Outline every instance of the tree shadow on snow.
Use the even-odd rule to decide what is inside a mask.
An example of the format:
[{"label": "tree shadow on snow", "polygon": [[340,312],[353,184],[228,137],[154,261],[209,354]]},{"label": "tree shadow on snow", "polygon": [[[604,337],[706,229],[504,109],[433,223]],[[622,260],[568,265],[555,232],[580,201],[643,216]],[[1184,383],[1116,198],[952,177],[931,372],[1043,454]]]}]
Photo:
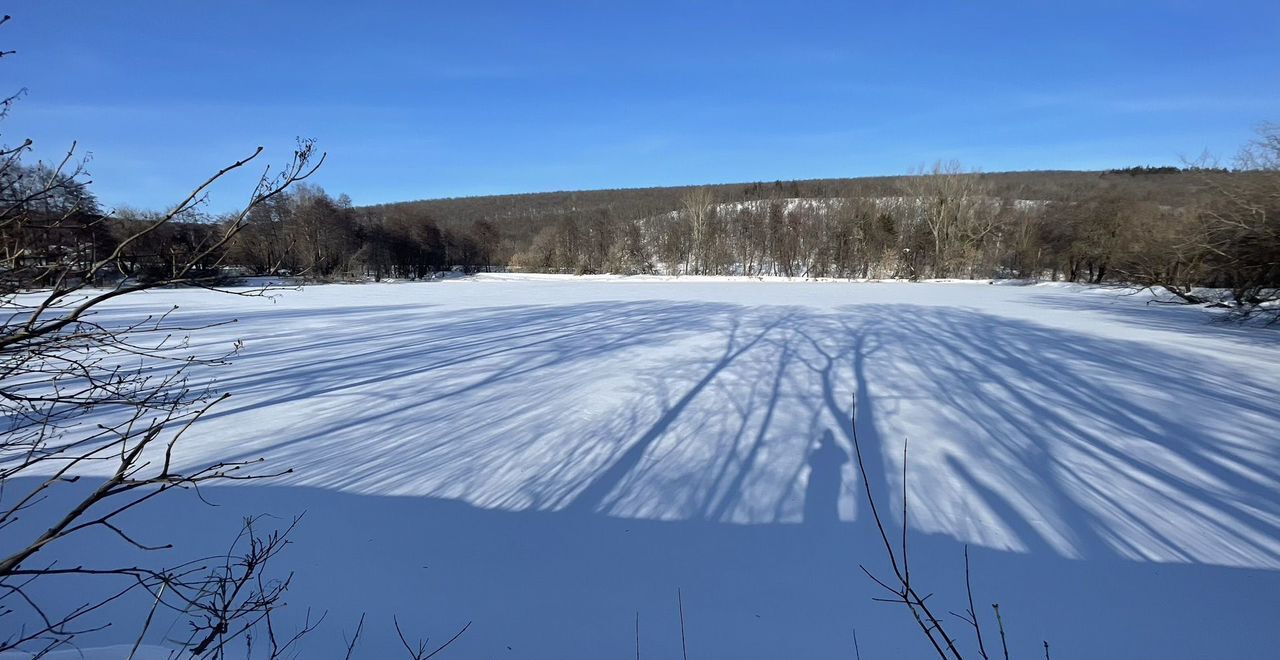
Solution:
[{"label": "tree shadow on snow", "polygon": [[[972,544],[981,602],[1000,601],[1009,613],[1012,641],[1032,649],[1044,638],[1074,656],[1256,655],[1278,606],[1267,594],[1280,585],[1280,456],[1277,382],[1198,355],[1176,354],[1151,342],[1110,339],[952,307],[852,305],[836,310],[661,301],[614,302],[456,310],[444,318],[418,309],[369,308],[252,343],[232,368],[212,373],[233,398],[194,428],[182,459],[189,464],[262,457],[296,472],[267,484],[214,489],[215,513],[194,514],[197,501],[177,501],[132,523],[195,549],[214,542],[243,512],[308,513],[297,539],[295,601],[333,610],[334,620],[354,622],[362,610],[428,625],[433,636],[473,617],[477,621],[455,656],[591,658],[632,653],[634,613],[641,610],[645,656],[677,653],[674,589],[684,591],[693,637],[704,656],[747,658],[847,656],[855,626],[863,649],[879,657],[924,656],[905,612],[869,602],[875,592],[856,565],[883,568],[882,549],[865,514],[852,451],[852,412],[876,497],[895,526],[902,510],[903,441],[909,437],[906,492],[911,505],[913,572],[954,609],[962,609],[962,547]],[[265,312],[236,329],[252,337],[282,321]],[[244,438],[232,451],[217,438]]]},{"label": "tree shadow on snow", "polygon": [[1273,347],[1280,345],[1280,325],[1268,325],[1264,317],[1241,321],[1233,319],[1217,310],[1207,310],[1199,306],[1153,302],[1150,295],[1145,293],[1135,294],[1118,289],[1113,291],[1105,290],[1094,290],[1074,295],[1048,294],[1033,296],[1030,301],[1034,305],[1046,308],[1076,312],[1095,312],[1140,330],[1167,331],[1198,338],[1226,339],[1240,344]]}]

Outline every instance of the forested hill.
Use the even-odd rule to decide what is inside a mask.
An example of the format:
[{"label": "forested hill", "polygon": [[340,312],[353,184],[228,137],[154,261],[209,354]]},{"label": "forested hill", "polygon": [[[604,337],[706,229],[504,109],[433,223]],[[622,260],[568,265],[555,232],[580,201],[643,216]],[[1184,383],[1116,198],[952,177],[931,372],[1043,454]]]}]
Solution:
[{"label": "forested hill", "polygon": [[1157,284],[1186,296],[1195,287],[1229,288],[1237,300],[1267,301],[1280,284],[1280,208],[1280,161],[1260,160],[1265,165],[1241,171],[1139,167],[1101,172],[1062,171],[971,173],[955,165],[939,165],[925,175],[543,193],[428,200],[360,207],[308,185],[268,199],[242,219],[192,216],[168,224],[154,213],[117,213],[102,223],[85,184],[75,184],[40,208],[41,216],[89,219],[14,237],[33,264],[110,254],[121,275],[158,279],[171,277],[179,256],[199,255],[200,268],[254,274],[301,274],[314,279],[423,278],[443,270],[513,270],[529,272],[924,279],[998,277]]},{"label": "forested hill", "polygon": [[[810,198],[879,197],[900,195],[905,185],[916,176],[881,176],[867,177],[634,188],[544,192],[430,199],[363,206],[373,212],[428,216],[445,228],[464,229],[484,220],[499,225],[504,235],[520,243],[528,240],[545,225],[567,215],[606,213],[617,216],[646,217],[679,209],[690,190],[709,189],[718,204],[756,200]],[[1136,200],[1179,205],[1189,200],[1201,186],[1201,178],[1193,171],[1170,167],[1138,167],[1104,171],[1075,171],[1057,170],[981,173],[978,178],[990,184],[994,194],[1003,198],[1067,201],[1084,194],[1111,191]]]},{"label": "forested hill", "polygon": [[1196,168],[1140,167],[1104,171],[966,172],[957,164],[939,164],[927,173],[907,176],[524,194],[406,202],[359,209],[366,225],[382,231],[388,250],[365,251],[358,265],[367,273],[415,276],[438,266],[499,267],[531,272],[618,273],[881,278],[1014,277],[1157,284],[1192,301],[1194,287],[1225,287],[1237,301],[1265,301],[1280,283],[1280,237],[1276,233],[1278,171],[1273,160],[1257,159],[1265,165],[1241,171]]}]

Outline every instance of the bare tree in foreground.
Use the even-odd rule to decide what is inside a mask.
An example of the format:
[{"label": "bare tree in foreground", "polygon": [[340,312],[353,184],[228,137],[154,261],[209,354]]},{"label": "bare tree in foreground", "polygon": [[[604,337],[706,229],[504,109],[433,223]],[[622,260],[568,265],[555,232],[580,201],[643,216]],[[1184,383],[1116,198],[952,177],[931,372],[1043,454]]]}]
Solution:
[{"label": "bare tree in foreground", "polygon": [[[935,612],[928,601],[933,594],[920,592],[918,584],[912,582],[908,537],[907,446],[904,441],[903,455],[902,529],[900,540],[896,543],[890,538],[873,494],[857,433],[855,400],[850,422],[855,456],[864,487],[868,505],[891,567],[891,577],[885,578],[879,577],[862,564],[858,566],[866,575],[891,595],[873,599],[882,602],[904,605],[935,652],[944,660],[962,660],[965,656],[957,637],[947,629],[945,620]],[[979,657],[989,660],[981,624],[974,603],[968,549],[966,545],[964,553],[967,608],[963,613],[948,612],[973,630]],[[1004,657],[1008,660],[1009,653],[998,603],[993,605]],[[1047,659],[1050,645],[1045,640],[1044,649]]]},{"label": "bare tree in foreground", "polygon": [[[288,543],[289,528],[262,533],[251,519],[225,552],[163,569],[96,561],[110,552],[83,552],[108,538],[136,551],[158,551],[171,546],[131,533],[123,515],[172,490],[268,476],[247,473],[247,462],[220,462],[186,469],[176,459],[177,446],[190,426],[223,397],[187,381],[187,372],[193,365],[218,363],[228,355],[194,355],[185,339],[194,328],[170,321],[168,313],[131,319],[105,317],[101,312],[110,300],[160,286],[212,286],[224,247],[238,233],[253,210],[312,174],[323,160],[310,141],[301,141],[289,162],[278,172],[267,170],[240,211],[230,216],[163,278],[147,280],[124,278],[106,290],[92,285],[121,274],[121,258],[131,247],[199,209],[212,186],[257,159],[262,149],[217,171],[165,212],[137,226],[107,249],[101,239],[112,219],[97,212],[75,144],[54,164],[25,165],[32,141],[0,148],[0,422],[0,524],[6,538],[0,565],[0,652],[17,651],[40,657],[110,625],[109,608],[147,591],[152,606],[137,640],[139,645],[159,609],[181,613],[191,625],[183,653],[198,657],[222,658],[228,645],[259,624],[268,626],[267,656],[276,657],[290,646],[276,638],[269,619],[290,581],[267,579],[263,569]],[[48,594],[59,592],[85,599],[78,605],[49,605]],[[2,102],[5,115],[17,99],[15,94]]]},{"label": "bare tree in foreground", "polygon": [[[198,222],[210,189],[260,158],[262,147],[212,174],[167,211],[125,221],[99,212],[74,144],[55,164],[25,165],[34,144],[28,139],[15,146],[0,146],[0,533],[0,656],[10,652],[34,658],[95,643],[94,633],[122,624],[139,626],[128,658],[135,657],[157,619],[185,621],[185,629],[165,636],[173,658],[296,658],[299,640],[323,621],[310,613],[287,634],[274,620],[293,576],[272,577],[271,563],[287,547],[298,518],[279,529],[265,528],[262,517],[249,517],[224,551],[160,568],[170,544],[142,535],[126,515],[175,490],[276,476],[290,470],[249,472],[260,460],[187,465],[180,458],[180,443],[198,419],[226,397],[187,379],[191,367],[221,364],[239,348],[212,354],[194,350],[188,336],[212,324],[183,325],[169,310],[147,315],[112,310],[109,301],[159,287],[217,287],[229,248],[258,212],[311,176],[325,160],[310,140],[302,140],[280,170],[266,169],[241,208],[215,222]],[[183,248],[156,254],[157,238],[180,225],[187,238]],[[351,659],[365,625],[362,617],[344,652]],[[2,120],[21,93],[0,100]],[[436,655],[462,635],[466,625],[453,638],[422,658]],[[137,266],[151,259],[147,277]],[[242,290],[226,294],[260,295]]]},{"label": "bare tree in foreground", "polygon": [[[289,582],[265,580],[262,568],[287,545],[288,530],[261,535],[250,522],[228,552],[161,571],[138,566],[65,563],[96,530],[136,550],[152,551],[170,547],[132,534],[120,520],[124,514],[171,490],[271,475],[247,473],[248,462],[220,462],[185,470],[174,457],[178,444],[194,422],[224,397],[186,380],[191,366],[218,363],[229,355],[192,355],[185,334],[197,329],[169,321],[169,313],[132,319],[102,318],[101,307],[114,298],[162,286],[210,286],[216,277],[201,267],[241,229],[244,217],[255,207],[311,174],[323,158],[314,158],[312,143],[304,140],[282,172],[263,176],[243,210],[224,224],[209,242],[160,281],[123,280],[110,289],[89,288],[130,245],[194,209],[214,183],[258,157],[261,149],[215,173],[170,210],[124,239],[110,252],[95,255],[67,239],[93,223],[110,221],[67,203],[84,184],[72,150],[53,168],[23,168],[19,160],[30,144],[7,150],[0,178],[0,229],[6,246],[0,265],[0,410],[4,419],[0,439],[0,526],[10,538],[27,537],[8,546],[0,562],[0,620],[11,633],[0,640],[0,649],[47,653],[99,628],[103,608],[139,589],[150,592],[156,607],[185,613],[193,626],[186,647],[196,657],[220,657],[227,644],[261,621],[267,621]],[[41,604],[38,594],[48,591],[53,580],[93,580],[88,603],[56,612]],[[67,486],[96,480],[87,490]]]}]

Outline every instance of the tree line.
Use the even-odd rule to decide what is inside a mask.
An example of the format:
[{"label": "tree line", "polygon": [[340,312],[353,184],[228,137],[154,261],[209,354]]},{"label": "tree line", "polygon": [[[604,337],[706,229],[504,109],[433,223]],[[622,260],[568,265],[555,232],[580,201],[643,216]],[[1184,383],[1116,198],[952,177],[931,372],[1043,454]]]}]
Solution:
[{"label": "tree line", "polygon": [[[55,274],[54,264],[96,263],[100,255],[113,255],[110,265],[95,271],[93,284],[106,285],[129,279],[147,282],[165,280],[187,266],[203,277],[271,275],[295,275],[321,280],[360,278],[421,278],[460,264],[488,268],[496,266],[494,247],[500,240],[495,229],[482,220],[463,230],[441,228],[432,217],[392,209],[378,210],[354,208],[345,195],[334,198],[320,188],[300,183],[253,207],[246,217],[207,214],[198,207],[187,208],[164,222],[156,222],[172,213],[124,208],[105,211],[81,177],[61,174],[57,185],[49,185],[47,168],[14,165],[1,174],[0,190],[7,193],[0,203],[25,206],[28,222],[0,227],[0,244],[4,257],[27,272],[42,265]],[[58,194],[41,194],[38,205],[22,204],[24,187],[52,187]],[[225,234],[229,223],[237,223],[235,235],[212,251],[206,249]],[[52,284],[46,279],[36,278],[34,284]]]},{"label": "tree line", "polygon": [[[128,244],[101,278],[163,279],[198,254],[196,268],[236,275],[294,275],[317,279],[421,279],[443,271],[519,270],[527,272],[771,276],[815,278],[1023,278],[1095,283],[1120,282],[1163,287],[1190,302],[1205,302],[1200,287],[1228,289],[1232,305],[1259,304],[1272,299],[1280,282],[1277,196],[1280,165],[1277,129],[1265,126],[1232,169],[1208,167],[1140,167],[1102,172],[976,173],[954,162],[902,177],[496,196],[357,207],[344,195],[334,197],[314,185],[300,184],[254,208],[231,241],[214,252],[203,249],[222,232],[228,220],[191,209]],[[60,196],[43,198],[33,215],[61,219],[45,228],[31,223],[21,235],[3,232],[6,251],[39,262],[88,260],[111,251],[164,213],[122,209],[105,214],[85,183],[70,177]],[[5,189],[20,195],[25,180],[42,181],[48,172],[12,167]]]},{"label": "tree line", "polygon": [[[1001,186],[998,178],[966,171],[957,163],[938,164],[925,173],[859,189],[856,181],[839,196],[789,197],[725,200],[715,188],[686,190],[677,209],[646,217],[617,215],[608,208],[566,214],[541,229],[510,262],[515,269],[539,271],[859,278],[1024,278],[1096,283],[1121,282],[1168,286],[1181,296],[1198,287],[1228,288],[1244,299],[1280,284],[1276,255],[1280,245],[1276,232],[1278,179],[1273,131],[1268,131],[1247,151],[1255,156],[1249,165],[1233,171],[1217,168],[1139,168],[1096,174],[1046,196],[1027,196],[1028,187]],[[1158,188],[1133,184],[1132,178],[1154,176],[1162,179]]]}]

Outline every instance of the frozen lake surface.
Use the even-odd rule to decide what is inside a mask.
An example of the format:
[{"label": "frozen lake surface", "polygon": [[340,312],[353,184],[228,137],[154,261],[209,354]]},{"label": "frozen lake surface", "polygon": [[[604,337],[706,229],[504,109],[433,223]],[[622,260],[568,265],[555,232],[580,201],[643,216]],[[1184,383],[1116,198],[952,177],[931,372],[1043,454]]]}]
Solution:
[{"label": "frozen lake surface", "polygon": [[[304,654],[340,657],[341,636],[366,612],[363,657],[385,657],[399,646],[390,619],[441,642],[469,620],[472,627],[441,658],[631,658],[639,612],[642,657],[681,657],[676,591],[683,593],[690,658],[852,658],[854,629],[864,658],[929,657],[932,652],[905,610],[870,600],[881,595],[857,566],[887,571],[852,457],[850,417],[854,409],[873,488],[896,530],[901,518],[903,442],[908,438],[913,576],[945,611],[964,609],[963,547],[971,547],[978,612],[995,633],[988,604],[999,601],[1015,655],[1039,658],[1047,638],[1056,657],[1260,657],[1273,653],[1280,598],[1280,334],[1274,329],[1218,324],[1203,310],[1146,304],[1149,296],[1067,286],[739,281],[482,276],[447,282],[316,286],[263,299],[175,289],[128,296],[102,314],[107,319],[181,306],[174,319],[188,325],[238,320],[191,336],[199,351],[245,344],[231,365],[197,371],[233,395],[193,428],[180,458],[189,464],[264,457],[270,467],[295,469],[285,478],[204,490],[214,509],[182,494],[134,516],[134,527],[178,538],[175,558],[222,546],[244,514],[307,515],[277,568],[295,571],[288,612],[329,611]],[[951,628],[971,647],[971,634],[956,620]],[[124,625],[118,642],[131,643],[136,626]],[[147,642],[163,647],[163,626]]]}]

